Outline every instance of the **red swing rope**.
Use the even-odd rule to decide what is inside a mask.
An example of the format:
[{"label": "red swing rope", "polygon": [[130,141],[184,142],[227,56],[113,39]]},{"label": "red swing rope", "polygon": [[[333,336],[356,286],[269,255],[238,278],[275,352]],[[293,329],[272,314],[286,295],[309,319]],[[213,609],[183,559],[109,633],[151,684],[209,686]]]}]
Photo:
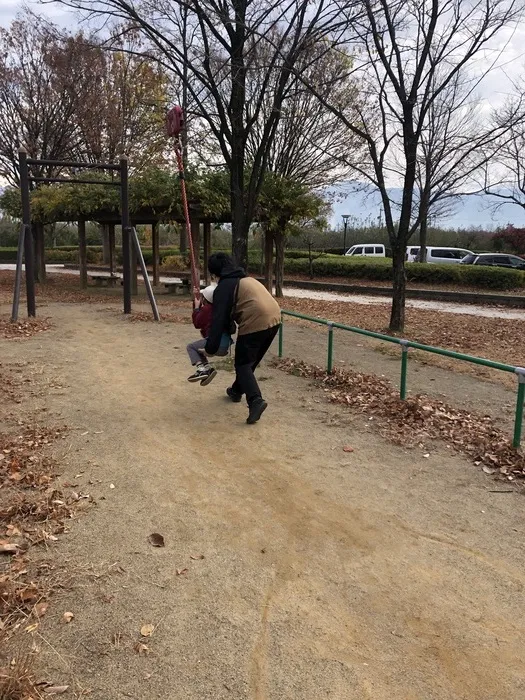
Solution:
[{"label": "red swing rope", "polygon": [[174,137],[175,152],[178,166],[181,189],[181,197],[190,251],[191,278],[192,280],[194,301],[200,301],[200,277],[197,266],[194,247],[186,188],[182,145],[180,135],[185,123],[183,112],[180,107],[176,106],[168,111],[166,121],[166,126],[168,135]]}]

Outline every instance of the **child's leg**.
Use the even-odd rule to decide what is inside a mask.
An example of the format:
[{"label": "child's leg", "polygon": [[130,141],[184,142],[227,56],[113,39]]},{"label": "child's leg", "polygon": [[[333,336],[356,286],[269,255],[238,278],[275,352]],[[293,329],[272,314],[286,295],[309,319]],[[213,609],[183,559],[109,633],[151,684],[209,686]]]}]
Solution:
[{"label": "child's leg", "polygon": [[217,374],[217,371],[209,365],[207,356],[204,351],[206,343],[206,339],[201,339],[187,345],[187,351],[193,366],[196,366],[196,370],[192,376],[188,377],[188,381],[193,382],[198,382],[202,385],[205,386],[211,382]]},{"label": "child's leg", "polygon": [[204,350],[206,343],[206,339],[202,338],[187,345],[187,351],[192,365],[207,364],[207,358],[204,352]]}]

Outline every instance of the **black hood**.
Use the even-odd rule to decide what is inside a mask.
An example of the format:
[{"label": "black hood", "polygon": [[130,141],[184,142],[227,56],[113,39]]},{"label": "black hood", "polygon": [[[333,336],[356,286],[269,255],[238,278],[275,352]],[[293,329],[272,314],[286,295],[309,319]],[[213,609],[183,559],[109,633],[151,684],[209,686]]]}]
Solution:
[{"label": "black hood", "polygon": [[233,265],[225,265],[221,273],[220,280],[227,279],[235,279],[247,277],[245,271],[240,267],[236,267]]}]

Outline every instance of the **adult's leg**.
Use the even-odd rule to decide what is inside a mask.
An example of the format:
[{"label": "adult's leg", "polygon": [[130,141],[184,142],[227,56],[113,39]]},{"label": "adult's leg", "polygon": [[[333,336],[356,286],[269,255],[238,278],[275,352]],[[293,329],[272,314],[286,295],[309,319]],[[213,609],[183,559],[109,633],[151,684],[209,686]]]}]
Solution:
[{"label": "adult's leg", "polygon": [[196,365],[201,363],[205,363],[207,359],[206,355],[202,352],[199,352],[204,350],[206,343],[206,339],[202,338],[187,345],[187,351],[192,365]]},{"label": "adult's leg", "polygon": [[276,336],[279,329],[279,325],[275,326],[275,327],[268,329],[267,334],[268,333],[267,337],[262,341],[257,354],[256,360],[252,366],[252,370],[254,371],[260,363],[271,346]]},{"label": "adult's leg", "polygon": [[274,327],[266,330],[238,337],[235,356],[235,361],[236,379],[231,389],[234,394],[239,395],[245,394],[249,405],[256,399],[261,397],[261,393],[254,374],[254,370],[264,356],[271,344],[277,332],[278,327]]}]

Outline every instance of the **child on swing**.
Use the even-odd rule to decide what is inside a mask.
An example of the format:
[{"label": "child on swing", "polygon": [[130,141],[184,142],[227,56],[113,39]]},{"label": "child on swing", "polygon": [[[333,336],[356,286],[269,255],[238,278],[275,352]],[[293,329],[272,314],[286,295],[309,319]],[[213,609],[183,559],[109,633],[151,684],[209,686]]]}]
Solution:
[{"label": "child on swing", "polygon": [[[187,345],[187,350],[191,363],[195,367],[195,371],[188,379],[189,382],[200,382],[201,386],[205,386],[211,383],[217,374],[217,370],[209,364],[207,355],[204,350],[212,323],[213,305],[213,297],[216,285],[210,285],[202,291],[200,302],[193,311],[192,318],[193,324],[195,328],[200,330],[202,338]],[[229,342],[222,342],[215,356],[224,356],[228,354],[231,343],[231,338],[227,337]]]}]

